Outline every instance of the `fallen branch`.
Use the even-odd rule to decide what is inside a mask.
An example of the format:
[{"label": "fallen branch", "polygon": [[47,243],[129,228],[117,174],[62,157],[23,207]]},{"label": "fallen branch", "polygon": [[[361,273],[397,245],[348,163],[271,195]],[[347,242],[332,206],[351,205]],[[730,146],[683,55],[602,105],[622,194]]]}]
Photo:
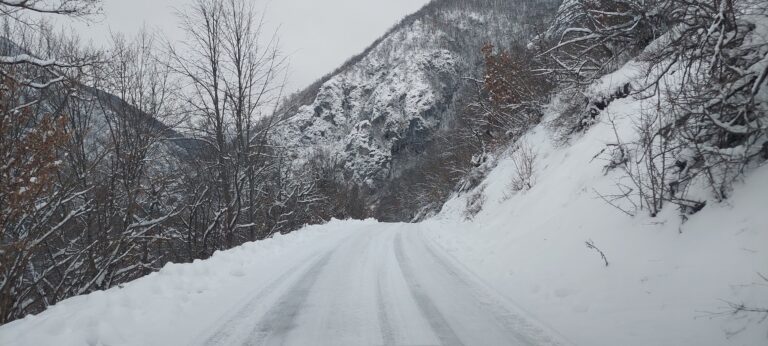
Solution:
[{"label": "fallen branch", "polygon": [[606,267],[610,266],[609,265],[609,261],[608,261],[606,256],[603,251],[598,248],[594,245],[594,243],[591,239],[585,242],[587,248],[592,249],[593,249],[599,253],[602,258],[604,262]]}]

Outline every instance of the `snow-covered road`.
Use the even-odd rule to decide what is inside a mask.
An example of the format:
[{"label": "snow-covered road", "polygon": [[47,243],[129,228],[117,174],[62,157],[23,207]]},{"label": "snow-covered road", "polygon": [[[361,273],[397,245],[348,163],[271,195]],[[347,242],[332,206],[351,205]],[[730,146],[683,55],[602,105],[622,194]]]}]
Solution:
[{"label": "snow-covered road", "polygon": [[460,263],[434,240],[436,224],[387,224],[374,221],[334,221],[325,225],[310,226],[300,231],[217,253],[210,259],[189,264],[169,264],[159,272],[119,287],[65,300],[40,314],[0,326],[0,344],[5,345],[316,345],[565,345],[555,333],[534,320]]},{"label": "snow-covered road", "polygon": [[526,318],[514,307],[454,260],[421,232],[421,225],[377,224],[365,225],[335,242],[315,248],[305,247],[302,254],[294,254],[292,261],[280,263],[284,270],[272,272],[281,274],[262,279],[262,287],[255,287],[249,300],[234,306],[198,337],[202,345],[534,345],[557,344],[549,335]]}]

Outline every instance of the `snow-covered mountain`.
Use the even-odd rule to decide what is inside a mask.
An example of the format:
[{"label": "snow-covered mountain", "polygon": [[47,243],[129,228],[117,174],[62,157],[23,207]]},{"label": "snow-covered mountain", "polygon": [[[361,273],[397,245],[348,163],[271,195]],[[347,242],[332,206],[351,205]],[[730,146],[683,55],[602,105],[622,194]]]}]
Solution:
[{"label": "snow-covered mountain", "polygon": [[555,11],[560,1],[534,1],[526,0],[494,1],[474,0],[470,1],[436,0],[402,21],[360,55],[352,59],[339,69],[293,97],[300,104],[278,131],[282,143],[292,150],[298,164],[317,152],[323,152],[343,161],[345,180],[365,187],[375,195],[385,182],[397,177],[406,168],[419,163],[415,159],[438,130],[449,122],[466,105],[456,100],[477,86],[468,80],[481,77],[481,48],[487,41],[503,47],[515,41],[530,38],[535,26],[543,24]]}]

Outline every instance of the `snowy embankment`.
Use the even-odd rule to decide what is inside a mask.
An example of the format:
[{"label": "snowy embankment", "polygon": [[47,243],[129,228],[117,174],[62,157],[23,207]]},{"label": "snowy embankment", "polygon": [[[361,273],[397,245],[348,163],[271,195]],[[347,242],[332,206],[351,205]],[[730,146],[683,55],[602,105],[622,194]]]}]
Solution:
[{"label": "snowy embankment", "polygon": [[[486,208],[470,222],[462,221],[464,202],[457,198],[440,219],[427,222],[430,233],[448,251],[526,309],[580,345],[763,345],[768,343],[768,325],[763,314],[729,314],[727,301],[768,308],[768,284],[757,273],[768,274],[768,166],[758,169],[736,188],[731,199],[723,204],[711,204],[681,226],[674,209],[656,218],[641,216],[631,218],[605,204],[592,189],[611,189],[613,180],[603,176],[601,164],[587,164],[603,142],[598,129],[567,150],[541,151],[537,184],[531,190],[505,199],[506,182],[513,169],[510,161],[502,160],[489,179],[486,189]],[[584,246],[589,239],[606,254],[610,265],[606,268],[598,252]],[[540,133],[529,138],[544,140]]]},{"label": "snowy embankment", "polygon": [[[478,188],[448,202],[438,217],[425,223],[429,232],[446,250],[537,317],[581,345],[768,345],[768,316],[764,313],[733,313],[729,302],[750,307],[768,308],[768,204],[768,166],[753,168],[734,188],[729,199],[721,203],[710,201],[704,209],[683,222],[676,207],[670,204],[655,219],[642,212],[631,218],[599,197],[616,192],[617,184],[625,179],[620,172],[603,170],[606,163],[598,154],[610,143],[616,143],[616,133],[625,138],[635,137],[634,122],[644,105],[641,101],[628,98],[615,101],[603,111],[600,122],[568,145],[556,146],[546,125],[539,126],[522,139],[536,153],[532,189],[515,193],[508,187],[517,170],[510,152],[498,160],[496,167]],[[631,74],[631,65],[607,78],[606,88],[623,85]],[[478,199],[484,201],[482,210],[468,222],[467,206]],[[690,195],[709,196],[704,186],[693,186]],[[605,253],[609,266],[605,264],[599,252],[586,246],[588,240]],[[616,128],[607,120],[613,119]]]},{"label": "snowy embankment", "polygon": [[233,308],[252,298],[253,293],[264,289],[268,283],[267,278],[277,277],[306,262],[321,252],[334,246],[356,229],[375,222],[348,222],[334,221],[325,225],[308,227],[299,232],[276,236],[267,240],[251,243],[223,252],[218,252],[210,259],[189,264],[168,264],[160,271],[119,287],[65,300],[36,316],[30,316],[0,327],[0,345],[193,345],[203,330],[209,329]]}]

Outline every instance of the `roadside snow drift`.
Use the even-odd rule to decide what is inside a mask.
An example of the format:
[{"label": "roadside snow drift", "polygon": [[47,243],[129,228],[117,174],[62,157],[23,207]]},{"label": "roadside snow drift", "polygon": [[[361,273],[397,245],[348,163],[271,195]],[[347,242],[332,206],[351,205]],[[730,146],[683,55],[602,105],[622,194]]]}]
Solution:
[{"label": "roadside snow drift", "polygon": [[[335,244],[355,229],[372,222],[345,222],[335,221],[325,225],[308,227],[301,231],[258,242],[247,244],[225,252],[218,252],[210,259],[189,264],[168,264],[160,271],[117,288],[65,300],[37,316],[32,316],[0,327],[0,345],[191,345],[202,330],[208,328],[235,306],[247,300],[266,283],[262,278],[276,276]],[[307,248],[311,251],[300,251]]]}]

